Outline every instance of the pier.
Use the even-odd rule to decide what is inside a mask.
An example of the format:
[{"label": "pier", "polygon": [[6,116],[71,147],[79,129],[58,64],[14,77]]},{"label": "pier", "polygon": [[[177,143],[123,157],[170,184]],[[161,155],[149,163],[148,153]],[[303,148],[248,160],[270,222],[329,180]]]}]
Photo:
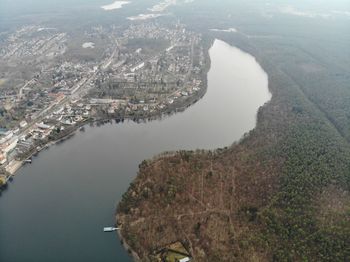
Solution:
[{"label": "pier", "polygon": [[103,232],[112,232],[120,229],[117,227],[104,227],[103,230]]}]

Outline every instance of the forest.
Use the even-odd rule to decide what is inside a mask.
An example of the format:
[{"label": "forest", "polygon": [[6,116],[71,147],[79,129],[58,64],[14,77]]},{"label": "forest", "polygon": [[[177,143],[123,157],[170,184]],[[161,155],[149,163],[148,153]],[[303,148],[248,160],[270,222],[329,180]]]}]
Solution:
[{"label": "forest", "polygon": [[[118,222],[123,225],[122,234],[133,250],[146,261],[152,261],[152,251],[172,241],[180,240],[187,244],[195,261],[350,261],[350,255],[350,74],[350,36],[347,32],[350,25],[350,19],[331,19],[285,16],[278,14],[269,19],[262,17],[258,7],[252,11],[245,3],[233,9],[217,5],[201,5],[194,3],[192,9],[177,9],[178,14],[193,29],[203,33],[207,39],[221,39],[255,56],[269,76],[269,88],[272,94],[271,102],[259,109],[256,127],[239,142],[225,148],[212,151],[179,152],[142,162],[138,176],[124,196],[117,213]],[[230,28],[236,26],[238,33],[208,32],[208,28]]]}]

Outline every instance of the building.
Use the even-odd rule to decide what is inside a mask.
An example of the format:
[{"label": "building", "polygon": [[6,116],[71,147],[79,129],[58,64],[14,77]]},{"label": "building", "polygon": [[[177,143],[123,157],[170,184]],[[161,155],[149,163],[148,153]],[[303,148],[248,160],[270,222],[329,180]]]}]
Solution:
[{"label": "building", "polygon": [[0,145],[3,144],[9,140],[13,137],[13,132],[11,131],[7,131],[7,133],[6,131],[0,139]]},{"label": "building", "polygon": [[22,120],[19,124],[21,128],[23,128],[27,126],[28,125],[26,121],[24,120]]},{"label": "building", "polygon": [[1,153],[0,154],[0,165],[4,165],[7,161],[7,159],[5,155]]},{"label": "building", "polygon": [[13,137],[13,138],[4,143],[0,144],[0,151],[6,156],[13,150],[14,150],[17,145],[18,139],[17,137]]},{"label": "building", "polygon": [[160,262],[190,262],[191,260],[191,256],[189,252],[185,247],[180,241],[179,241],[172,243],[164,247],[159,251],[158,251],[156,256],[156,260]]},{"label": "building", "polygon": [[40,129],[46,130],[47,129],[52,129],[52,127],[43,123],[39,123],[38,125],[37,123],[37,127]]},{"label": "building", "polygon": [[5,142],[0,144],[0,166],[6,164],[8,161],[10,155],[15,149],[17,145],[18,141],[18,137],[16,136],[15,136]]}]

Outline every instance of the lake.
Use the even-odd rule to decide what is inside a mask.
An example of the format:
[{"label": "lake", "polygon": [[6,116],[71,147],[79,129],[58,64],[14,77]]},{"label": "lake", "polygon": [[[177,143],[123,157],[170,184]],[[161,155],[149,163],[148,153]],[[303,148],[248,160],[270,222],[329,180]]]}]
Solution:
[{"label": "lake", "polygon": [[122,247],[116,233],[102,233],[103,226],[112,226],[115,222],[114,218],[116,206],[121,197],[137,174],[138,165],[141,161],[164,151],[182,149],[211,149],[227,146],[240,139],[245,133],[254,128],[258,108],[270,99],[267,75],[252,56],[217,39],[210,50],[211,66],[208,76],[208,89],[206,95],[198,102],[183,112],[160,120],[139,124],[130,121],[122,124],[108,124],[98,127],[87,127],[85,132],[79,132],[72,138],[63,143],[51,147],[33,159],[33,163],[20,169],[13,181],[0,198],[0,261],[8,262],[87,261],[131,261],[127,253]]}]

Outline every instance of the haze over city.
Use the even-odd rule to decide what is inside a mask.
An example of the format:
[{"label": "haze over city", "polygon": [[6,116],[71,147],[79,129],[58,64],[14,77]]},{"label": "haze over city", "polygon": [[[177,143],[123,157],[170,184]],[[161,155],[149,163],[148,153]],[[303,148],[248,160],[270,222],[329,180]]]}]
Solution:
[{"label": "haze over city", "polygon": [[350,192],[350,4],[348,0],[325,1],[195,0],[32,0],[0,0],[0,262],[52,261],[284,261],[350,261]]}]

